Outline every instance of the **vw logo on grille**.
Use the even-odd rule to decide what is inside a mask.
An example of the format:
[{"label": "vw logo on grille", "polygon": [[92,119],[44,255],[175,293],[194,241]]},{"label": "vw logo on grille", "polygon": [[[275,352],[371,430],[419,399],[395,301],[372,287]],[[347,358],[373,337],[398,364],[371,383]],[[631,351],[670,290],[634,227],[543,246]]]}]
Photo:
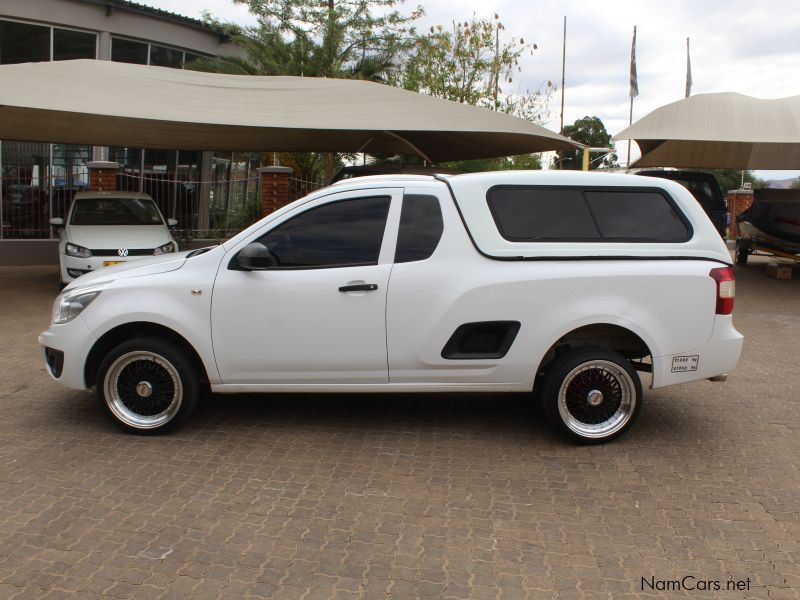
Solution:
[{"label": "vw logo on grille", "polygon": [[118,256],[123,257],[127,257],[129,252],[127,248],[119,248],[117,252]]}]

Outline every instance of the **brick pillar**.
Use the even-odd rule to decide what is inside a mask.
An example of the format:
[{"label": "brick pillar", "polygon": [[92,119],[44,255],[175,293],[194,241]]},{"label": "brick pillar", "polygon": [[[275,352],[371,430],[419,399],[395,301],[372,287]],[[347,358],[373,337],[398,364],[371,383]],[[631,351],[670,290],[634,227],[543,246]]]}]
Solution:
[{"label": "brick pillar", "polygon": [[753,203],[754,196],[752,190],[733,190],[728,192],[727,197],[728,209],[730,217],[730,224],[729,239],[735,239],[739,237],[739,230],[736,218],[743,212],[749,208]]},{"label": "brick pillar", "polygon": [[119,171],[119,164],[116,162],[100,161],[92,161],[85,164],[89,170],[90,191],[116,191],[117,187],[117,175]]},{"label": "brick pillar", "polygon": [[263,217],[279,209],[291,202],[289,194],[290,188],[289,183],[289,179],[294,170],[291,167],[279,166],[260,167],[257,171],[260,177],[260,217]]}]

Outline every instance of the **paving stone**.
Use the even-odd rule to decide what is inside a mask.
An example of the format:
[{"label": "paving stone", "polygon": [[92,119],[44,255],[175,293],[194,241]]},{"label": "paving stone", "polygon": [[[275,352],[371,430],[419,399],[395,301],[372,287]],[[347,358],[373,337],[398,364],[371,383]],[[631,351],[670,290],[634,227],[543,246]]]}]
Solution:
[{"label": "paving stone", "polygon": [[735,592],[744,599],[800,598],[800,404],[797,400],[800,377],[800,274],[788,282],[768,279],[758,258],[737,272],[736,325],[746,336],[742,360],[725,385],[700,382],[647,392],[639,423],[619,441],[599,447],[575,447],[552,432],[529,395],[328,396],[214,397],[204,402],[186,426],[168,436],[140,437],[122,434],[102,415],[92,393],[64,390],[47,377],[35,335],[47,327],[55,288],[52,268],[0,268],[0,367],[0,598],[304,598],[605,598],[722,597],[715,593],[650,590],[642,580],[667,583],[686,576],[721,581],[750,579],[749,589]]}]

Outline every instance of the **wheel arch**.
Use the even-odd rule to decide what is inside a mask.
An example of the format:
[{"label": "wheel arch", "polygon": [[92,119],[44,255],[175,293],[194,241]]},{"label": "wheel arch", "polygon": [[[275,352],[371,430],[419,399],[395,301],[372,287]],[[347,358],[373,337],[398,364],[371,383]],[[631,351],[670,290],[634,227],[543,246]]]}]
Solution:
[{"label": "wheel arch", "polygon": [[585,346],[601,347],[617,352],[630,360],[654,356],[650,345],[636,332],[627,326],[606,322],[596,322],[575,327],[564,333],[552,343],[543,356],[537,371],[537,379],[555,359],[566,351]]},{"label": "wheel arch", "polygon": [[184,350],[200,376],[204,386],[208,386],[209,380],[207,369],[200,356],[192,345],[181,335],[169,327],[151,322],[136,321],[116,326],[105,333],[95,342],[87,356],[84,368],[84,381],[87,388],[94,386],[100,366],[105,356],[120,343],[126,340],[136,338],[151,337],[175,343]]}]

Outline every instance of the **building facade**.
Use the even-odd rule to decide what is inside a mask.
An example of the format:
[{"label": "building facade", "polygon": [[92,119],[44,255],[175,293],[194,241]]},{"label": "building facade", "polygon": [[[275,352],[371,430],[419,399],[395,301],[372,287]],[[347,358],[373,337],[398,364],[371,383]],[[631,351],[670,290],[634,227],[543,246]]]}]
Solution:
[{"label": "building facade", "polygon": [[[249,154],[213,153],[201,149],[176,151],[29,142],[22,140],[0,140],[0,243],[12,240],[53,240],[54,234],[49,225],[49,218],[63,217],[75,193],[90,186],[87,164],[98,161],[118,163],[117,188],[148,192],[153,196],[166,216],[177,218],[182,231],[203,237],[238,228],[253,220],[253,206],[257,204],[257,169],[261,157]],[[181,69],[199,57],[245,54],[221,30],[200,21],[124,0],[4,0],[0,5],[0,64],[79,59],[107,60]],[[10,264],[9,253],[19,256],[25,251],[17,243],[13,249],[4,243],[0,248],[0,264]]]}]

